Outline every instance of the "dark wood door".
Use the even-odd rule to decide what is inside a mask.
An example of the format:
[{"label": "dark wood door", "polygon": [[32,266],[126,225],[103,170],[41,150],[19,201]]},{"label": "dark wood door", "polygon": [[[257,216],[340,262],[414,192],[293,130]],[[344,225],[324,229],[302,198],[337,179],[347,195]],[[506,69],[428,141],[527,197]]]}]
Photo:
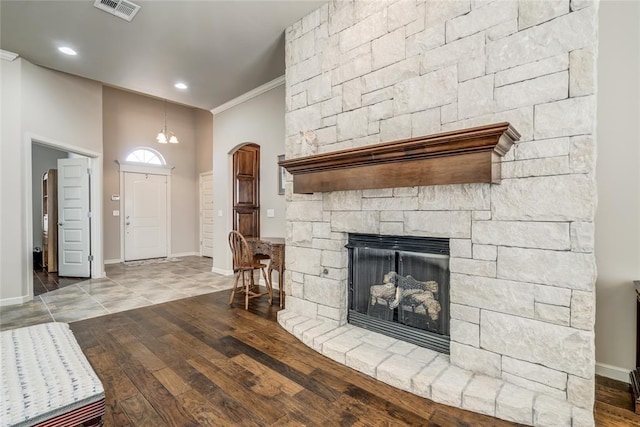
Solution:
[{"label": "dark wood door", "polygon": [[239,232],[246,237],[260,237],[260,230],[259,184],[260,176],[259,166],[260,162],[260,147],[255,144],[249,144],[242,147],[234,153],[233,158],[233,229]]}]

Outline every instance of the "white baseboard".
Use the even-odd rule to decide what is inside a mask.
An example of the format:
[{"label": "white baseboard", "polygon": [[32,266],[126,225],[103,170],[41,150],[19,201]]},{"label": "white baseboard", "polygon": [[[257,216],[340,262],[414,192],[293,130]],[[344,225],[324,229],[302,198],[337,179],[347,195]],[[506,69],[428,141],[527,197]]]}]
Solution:
[{"label": "white baseboard", "polygon": [[121,259],[112,259],[108,260],[105,260],[104,263],[105,265],[116,264],[123,262],[123,260]]},{"label": "white baseboard", "polygon": [[220,274],[226,276],[231,276],[234,274],[233,270],[229,270],[221,269],[216,267],[212,267],[211,271],[214,273]]},{"label": "white baseboard", "polygon": [[198,252],[185,252],[183,253],[173,253],[169,256],[172,257],[178,257],[195,256],[200,256],[200,253]]},{"label": "white baseboard", "polygon": [[5,307],[3,306],[21,305],[29,301],[30,299],[28,295],[27,296],[23,296],[10,298],[0,299],[0,306]]},{"label": "white baseboard", "polygon": [[629,370],[615,366],[602,363],[596,363],[595,371],[597,375],[599,375],[620,381],[627,383],[631,382],[630,381],[629,376],[630,370]]}]

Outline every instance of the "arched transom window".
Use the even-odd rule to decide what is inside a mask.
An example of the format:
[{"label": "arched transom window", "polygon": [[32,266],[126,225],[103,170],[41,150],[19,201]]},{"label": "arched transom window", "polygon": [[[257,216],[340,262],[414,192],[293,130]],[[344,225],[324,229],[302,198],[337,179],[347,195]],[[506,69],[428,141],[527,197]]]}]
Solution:
[{"label": "arched transom window", "polygon": [[152,149],[148,148],[140,148],[135,150],[128,155],[126,159],[127,162],[133,162],[137,163],[155,165],[159,165],[164,166],[166,163],[164,159],[160,153]]}]

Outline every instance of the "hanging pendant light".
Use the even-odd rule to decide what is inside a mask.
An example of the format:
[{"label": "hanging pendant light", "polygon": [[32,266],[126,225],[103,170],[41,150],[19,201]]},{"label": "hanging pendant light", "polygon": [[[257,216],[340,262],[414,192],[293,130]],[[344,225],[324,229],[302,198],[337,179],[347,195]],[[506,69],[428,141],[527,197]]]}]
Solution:
[{"label": "hanging pendant light", "polygon": [[164,127],[161,129],[156,138],[157,142],[161,144],[165,144],[170,143],[175,144],[179,143],[178,139],[173,132],[167,130],[167,101],[165,98],[164,111]]}]

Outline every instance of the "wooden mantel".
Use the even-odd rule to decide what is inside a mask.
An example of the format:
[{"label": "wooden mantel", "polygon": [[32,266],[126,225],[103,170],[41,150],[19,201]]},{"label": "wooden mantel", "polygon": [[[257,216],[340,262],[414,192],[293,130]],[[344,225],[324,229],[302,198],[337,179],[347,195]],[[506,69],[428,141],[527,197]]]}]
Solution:
[{"label": "wooden mantel", "polygon": [[505,122],[392,142],[285,160],[279,163],[293,175],[293,193],[307,193],[332,191],[466,183],[501,183],[501,158],[521,136],[510,124]]}]

